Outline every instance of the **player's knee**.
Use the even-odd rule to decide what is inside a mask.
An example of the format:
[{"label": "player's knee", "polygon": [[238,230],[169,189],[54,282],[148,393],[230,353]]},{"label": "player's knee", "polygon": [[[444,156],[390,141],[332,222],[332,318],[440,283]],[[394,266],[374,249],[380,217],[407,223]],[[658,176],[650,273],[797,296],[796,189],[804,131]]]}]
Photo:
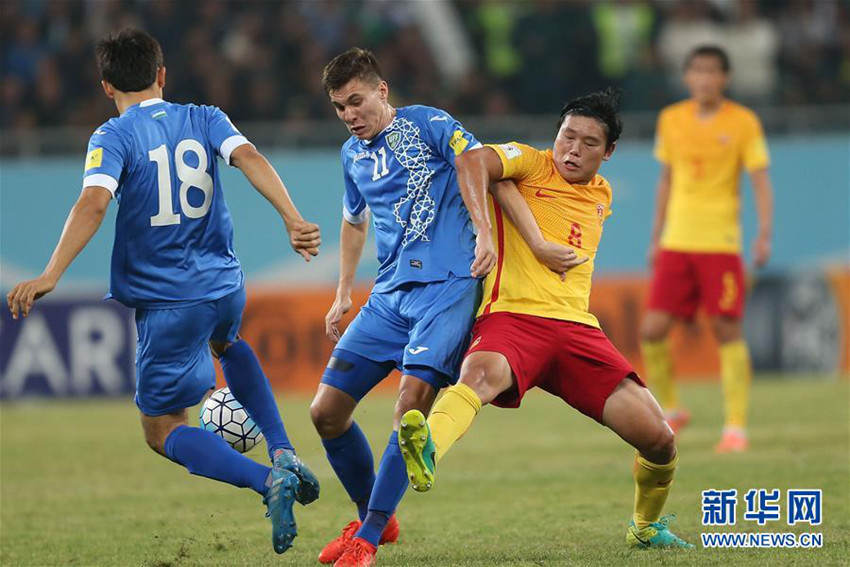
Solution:
[{"label": "player's knee", "polygon": [[662,422],[646,440],[645,446],[639,450],[649,461],[659,464],[665,464],[670,462],[676,454],[675,437],[671,429],[666,423]]},{"label": "player's knee", "polygon": [[462,383],[474,391],[481,400],[485,404],[490,402],[502,392],[506,389],[499,384],[497,379],[497,373],[492,371],[485,364],[474,364],[464,367],[459,383]]},{"label": "player's knee", "polygon": [[711,325],[712,331],[717,341],[721,344],[738,340],[742,337],[741,326],[739,321],[733,319],[721,317],[714,317],[711,321]]},{"label": "player's knee", "polygon": [[642,322],[640,329],[641,340],[645,342],[657,342],[665,339],[667,334],[667,329],[663,324],[650,318],[648,318]]},{"label": "player's knee", "polygon": [[144,430],[145,441],[149,448],[160,455],[166,456],[165,445],[166,440],[170,431],[165,432],[159,428],[151,427],[146,427]]},{"label": "player's knee", "polygon": [[323,404],[318,400],[314,400],[310,408],[310,416],[316,430],[322,439],[333,439],[345,433],[350,417],[341,415],[337,412]]}]

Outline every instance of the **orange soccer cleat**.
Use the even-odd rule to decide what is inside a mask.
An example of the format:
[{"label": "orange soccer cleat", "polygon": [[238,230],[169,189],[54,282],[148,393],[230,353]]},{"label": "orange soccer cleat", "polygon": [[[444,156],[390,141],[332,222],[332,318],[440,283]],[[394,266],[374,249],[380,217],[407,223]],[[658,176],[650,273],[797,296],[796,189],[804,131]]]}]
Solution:
[{"label": "orange soccer cleat", "polygon": [[748,449],[749,445],[748,439],[745,431],[738,428],[730,428],[726,427],[723,431],[721,438],[714,448],[715,453],[721,454],[730,453],[739,453],[744,452]]},{"label": "orange soccer cleat", "polygon": [[[341,535],[329,543],[325,547],[320,553],[318,557],[319,562],[325,564],[333,564],[341,557],[359,529],[361,525],[361,521],[352,521],[342,531]],[[380,545],[396,543],[399,537],[400,527],[395,515],[392,515],[384,530],[380,541]]]},{"label": "orange soccer cleat", "polygon": [[368,542],[360,538],[355,538],[350,540],[344,552],[334,564],[334,567],[371,567],[375,562],[377,548]]}]

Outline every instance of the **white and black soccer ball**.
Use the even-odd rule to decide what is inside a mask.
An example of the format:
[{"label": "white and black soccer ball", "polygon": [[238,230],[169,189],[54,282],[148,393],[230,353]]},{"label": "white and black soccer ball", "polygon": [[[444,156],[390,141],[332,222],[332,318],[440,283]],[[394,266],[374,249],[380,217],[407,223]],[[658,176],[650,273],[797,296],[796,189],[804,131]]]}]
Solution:
[{"label": "white and black soccer ball", "polygon": [[235,398],[229,389],[225,387],[217,390],[206,400],[201,410],[199,419],[201,427],[218,435],[226,441],[236,450],[244,454],[264,439],[259,428],[244,408]]}]

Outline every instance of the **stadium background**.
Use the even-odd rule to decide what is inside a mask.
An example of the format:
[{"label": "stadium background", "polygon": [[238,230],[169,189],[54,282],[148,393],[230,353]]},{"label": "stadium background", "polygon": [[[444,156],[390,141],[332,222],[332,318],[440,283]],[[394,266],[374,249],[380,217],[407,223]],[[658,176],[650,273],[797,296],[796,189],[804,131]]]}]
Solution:
[{"label": "stadium background", "polygon": [[[850,3],[843,0],[425,1],[354,0],[258,1],[6,0],[0,4],[0,287],[5,294],[17,280],[38,276],[57,240],[65,217],[78,195],[86,142],[95,127],[116,113],[101,91],[93,56],[93,44],[107,32],[130,24],[146,29],[162,42],[168,72],[165,99],[219,105],[276,166],[306,219],[321,224],[324,240],[320,256],[307,266],[288,249],[282,225],[272,210],[235,170],[223,167],[223,185],[236,228],[235,245],[250,287],[243,335],[256,346],[269,376],[280,392],[303,392],[288,409],[304,414],[332,345],[324,337],[324,316],[332,301],[337,274],[342,185],[339,146],[347,137],[319,85],[322,66],[337,52],[356,44],[375,50],[390,84],[392,104],[428,103],[451,111],[483,142],[519,140],[549,146],[562,100],[608,85],[623,87],[624,135],[613,158],[601,171],[614,186],[613,212],[600,249],[591,306],[614,341],[635,364],[640,365],[637,334],[647,274],[646,257],[659,167],[650,154],[657,110],[685,95],[680,79],[682,59],[695,44],[718,43],[729,49],[733,66],[731,96],[755,108],[764,122],[770,147],[776,206],[772,260],[764,271],[753,275],[745,328],[763,393],[781,382],[791,388],[784,412],[805,398],[801,384],[817,383],[844,398],[840,413],[822,405],[830,422],[846,424],[846,378],[850,369]],[[114,303],[100,301],[107,288],[115,206],[102,227],[50,297],[38,305],[29,320],[15,324],[4,310],[0,324],[0,413],[4,413],[5,521],[9,516],[10,458],[29,436],[10,425],[9,416],[20,416],[18,399],[106,396],[122,399],[121,412],[132,414],[134,331],[132,312]],[[675,335],[677,368],[690,379],[716,380],[717,362],[706,328],[698,326]],[[358,274],[360,299],[364,300],[377,267],[370,238]],[[752,241],[756,221],[749,184],[743,183],[745,242]],[[716,401],[700,384],[685,394]],[[847,459],[847,442],[829,454]],[[511,418],[518,431],[529,424],[519,415]],[[71,410],[55,401],[57,415]],[[111,408],[105,401],[83,409]]]}]

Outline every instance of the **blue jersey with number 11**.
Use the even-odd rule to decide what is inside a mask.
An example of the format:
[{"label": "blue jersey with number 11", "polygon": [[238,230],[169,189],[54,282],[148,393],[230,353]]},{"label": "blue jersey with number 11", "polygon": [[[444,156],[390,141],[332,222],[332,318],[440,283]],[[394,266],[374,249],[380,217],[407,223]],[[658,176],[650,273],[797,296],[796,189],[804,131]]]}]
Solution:
[{"label": "blue jersey with number 11", "polygon": [[111,119],[95,131],[89,142],[83,187],[102,186],[111,192],[119,204],[113,250],[109,296],[131,307],[159,308],[191,305],[220,298],[243,286],[242,270],[233,250],[233,226],[222,192],[216,156],[220,156],[229,164],[231,151],[247,142],[222,111],[215,107],[173,104],[159,99],[151,99],[129,108],[119,117]]}]

